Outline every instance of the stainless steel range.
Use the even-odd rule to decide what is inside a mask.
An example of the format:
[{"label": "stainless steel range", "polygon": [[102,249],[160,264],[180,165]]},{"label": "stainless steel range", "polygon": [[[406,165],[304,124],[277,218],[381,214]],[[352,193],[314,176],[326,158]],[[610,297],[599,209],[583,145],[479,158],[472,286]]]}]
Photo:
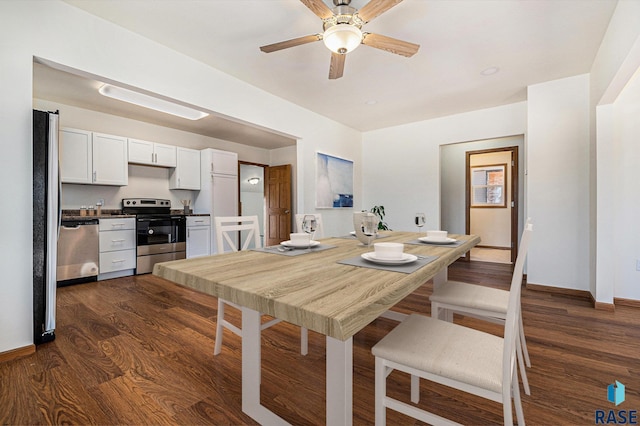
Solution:
[{"label": "stainless steel range", "polygon": [[122,211],[126,214],[136,214],[137,259],[136,274],[151,273],[155,263],[186,258],[186,217],[179,214],[171,214],[171,204],[169,200],[144,198],[127,198],[122,200]]}]

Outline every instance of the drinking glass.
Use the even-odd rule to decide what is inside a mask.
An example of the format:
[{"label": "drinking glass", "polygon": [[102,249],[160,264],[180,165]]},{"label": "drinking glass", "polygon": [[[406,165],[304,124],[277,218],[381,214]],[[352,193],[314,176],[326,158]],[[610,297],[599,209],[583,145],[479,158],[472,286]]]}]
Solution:
[{"label": "drinking glass", "polygon": [[415,224],[418,228],[418,232],[420,232],[420,229],[424,226],[426,222],[426,218],[425,213],[416,213],[415,216]]},{"label": "drinking glass", "polygon": [[317,227],[317,221],[315,215],[305,215],[303,218],[302,225],[302,229],[305,233],[309,234],[309,244],[308,249],[310,250],[311,246],[311,242],[313,235]]},{"label": "drinking glass", "polygon": [[370,246],[372,239],[374,239],[377,232],[378,224],[378,219],[373,215],[369,216],[364,216],[362,220],[362,231],[365,236],[367,236],[367,246]]}]

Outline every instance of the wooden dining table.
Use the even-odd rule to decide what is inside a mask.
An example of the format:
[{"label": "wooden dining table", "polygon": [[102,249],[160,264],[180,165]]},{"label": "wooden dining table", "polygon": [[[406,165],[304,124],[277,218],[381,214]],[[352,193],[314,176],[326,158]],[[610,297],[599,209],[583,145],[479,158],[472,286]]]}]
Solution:
[{"label": "wooden dining table", "polygon": [[480,242],[479,236],[448,234],[462,243],[451,245],[408,244],[425,234],[406,232],[384,232],[380,241],[404,243],[404,253],[437,258],[413,272],[406,273],[338,263],[372,251],[374,247],[362,245],[355,237],[335,237],[321,240],[323,250],[309,249],[303,254],[292,256],[274,249],[261,251],[249,250],[155,264],[153,274],[187,287],[236,303],[242,307],[242,411],[261,424],[289,424],[260,403],[261,351],[261,315],[266,314],[326,335],[326,423],[333,425],[352,425],[353,336],[381,315],[400,320],[402,315],[388,313],[391,307],[432,278],[436,287],[446,280],[448,266]]}]

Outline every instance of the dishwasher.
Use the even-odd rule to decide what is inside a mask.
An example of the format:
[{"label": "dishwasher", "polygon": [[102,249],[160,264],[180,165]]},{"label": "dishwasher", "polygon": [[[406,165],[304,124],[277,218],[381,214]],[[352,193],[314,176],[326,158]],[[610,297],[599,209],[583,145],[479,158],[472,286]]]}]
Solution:
[{"label": "dishwasher", "polygon": [[97,280],[99,269],[99,219],[88,219],[62,219],[57,246],[57,286],[62,286]]}]

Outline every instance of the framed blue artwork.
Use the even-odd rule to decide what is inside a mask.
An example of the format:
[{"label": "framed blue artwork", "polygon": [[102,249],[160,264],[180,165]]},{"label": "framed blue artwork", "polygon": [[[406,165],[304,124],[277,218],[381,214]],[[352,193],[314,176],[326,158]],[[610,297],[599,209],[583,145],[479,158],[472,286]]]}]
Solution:
[{"label": "framed blue artwork", "polygon": [[317,153],[316,178],[316,208],[353,208],[353,161],[344,159],[321,153]]}]

